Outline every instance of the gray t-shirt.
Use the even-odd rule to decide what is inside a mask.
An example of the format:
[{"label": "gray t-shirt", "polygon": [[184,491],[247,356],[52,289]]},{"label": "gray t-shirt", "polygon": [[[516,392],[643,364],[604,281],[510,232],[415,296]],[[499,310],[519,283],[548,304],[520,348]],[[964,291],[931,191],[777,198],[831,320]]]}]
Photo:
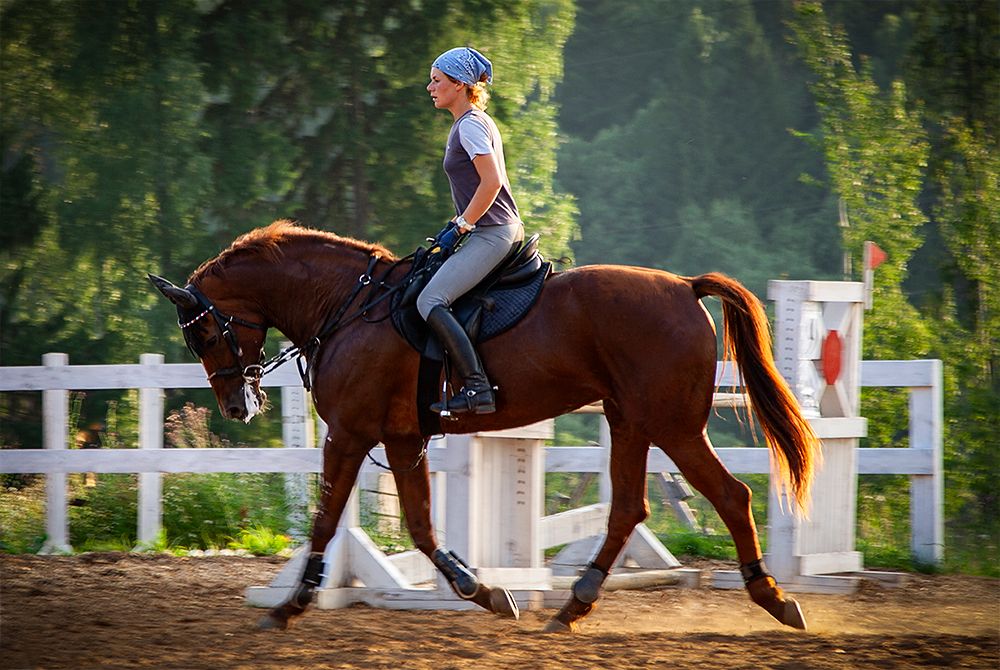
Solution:
[{"label": "gray t-shirt", "polygon": [[504,225],[520,222],[517,206],[513,198],[505,164],[501,135],[492,118],[482,110],[472,109],[456,121],[449,134],[444,157],[444,169],[449,180],[453,201],[458,215],[465,211],[481,181],[472,160],[478,155],[494,154],[500,171],[502,186],[494,202],[476,225]]}]

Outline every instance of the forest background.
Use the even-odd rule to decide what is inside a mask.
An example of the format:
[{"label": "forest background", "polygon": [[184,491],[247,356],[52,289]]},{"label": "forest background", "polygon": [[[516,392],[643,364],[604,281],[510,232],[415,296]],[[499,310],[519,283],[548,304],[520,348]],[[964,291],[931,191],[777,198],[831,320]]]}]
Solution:
[{"label": "forest background", "polygon": [[[424,87],[432,57],[457,44],[475,45],[493,60],[497,79],[489,109],[504,133],[510,179],[529,232],[541,232],[545,254],[566,266],[609,262],[660,268],[683,274],[726,271],[764,297],[767,279],[861,279],[861,243],[873,239],[889,256],[876,273],[874,307],[865,317],[864,359],[941,358],[945,367],[946,550],[954,567],[996,574],[1000,541],[1000,234],[1000,146],[1000,10],[993,0],[854,1],[732,0],[373,0],[365,3],[328,0],[2,0],[0,18],[0,365],[37,365],[43,352],[67,351],[73,364],[134,363],[142,352],[165,352],[168,362],[188,360],[172,308],[145,283],[148,270],[178,282],[244,232],[284,216],[343,235],[379,241],[405,255],[453,215],[440,159],[450,117],[433,109]],[[135,394],[76,394],[72,418],[84,440],[102,446],[134,446]],[[905,548],[907,478],[883,477],[862,481],[859,536],[888,535]],[[271,411],[247,427],[183,410],[186,403],[215,407],[208,393],[169,391],[174,418],[198,415],[217,443],[279,443],[280,413]],[[0,443],[5,449],[40,446],[40,394],[1,394]],[[870,419],[866,446],[905,446],[905,394],[865,391],[862,413]],[[7,496],[34,485],[31,477],[3,476]]]}]

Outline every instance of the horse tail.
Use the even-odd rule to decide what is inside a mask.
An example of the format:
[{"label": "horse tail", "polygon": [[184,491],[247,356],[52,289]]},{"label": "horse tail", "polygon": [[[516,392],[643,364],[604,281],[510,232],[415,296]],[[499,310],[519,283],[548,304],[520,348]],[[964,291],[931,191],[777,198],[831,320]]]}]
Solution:
[{"label": "horse tail", "polygon": [[722,300],[724,320],[724,360],[735,360],[745,392],[749,395],[752,409],[761,426],[782,486],[789,487],[800,510],[808,513],[811,486],[816,460],[820,456],[819,442],[809,423],[802,415],[797,400],[774,364],[769,323],[762,305],[755,295],[735,280],[719,273],[710,273],[688,279],[697,297],[716,296]]}]

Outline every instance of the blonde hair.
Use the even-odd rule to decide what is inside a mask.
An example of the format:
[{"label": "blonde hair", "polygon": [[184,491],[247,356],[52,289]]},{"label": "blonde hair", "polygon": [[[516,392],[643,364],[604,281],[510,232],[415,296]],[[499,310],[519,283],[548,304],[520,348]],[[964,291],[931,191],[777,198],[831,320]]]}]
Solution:
[{"label": "blonde hair", "polygon": [[469,101],[476,107],[481,110],[485,110],[491,97],[486,85],[487,75],[484,73],[481,80],[472,85],[467,84],[445,73],[446,77],[453,82],[458,83],[463,83],[466,88],[466,94]]},{"label": "blonde hair", "polygon": [[467,86],[466,92],[469,100],[473,105],[481,110],[485,110],[490,98],[490,94],[484,81],[480,81],[473,86]]}]

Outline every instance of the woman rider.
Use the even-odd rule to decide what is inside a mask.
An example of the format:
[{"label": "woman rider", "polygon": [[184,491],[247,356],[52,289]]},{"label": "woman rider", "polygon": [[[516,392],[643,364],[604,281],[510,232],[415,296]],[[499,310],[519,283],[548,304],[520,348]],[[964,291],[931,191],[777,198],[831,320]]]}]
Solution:
[{"label": "woman rider", "polygon": [[454,247],[460,237],[466,237],[463,244],[437,271],[417,299],[418,311],[443,344],[464,383],[460,392],[446,402],[433,403],[431,409],[436,412],[488,414],[495,411],[494,392],[472,343],[450,309],[452,303],[476,285],[505,258],[513,245],[523,239],[524,231],[506,172],[501,136],[492,118],[484,112],[488,97],[485,84],[492,82],[492,64],[475,49],[460,47],[442,53],[433,63],[427,88],[436,108],[450,111],[454,119],[446,145],[444,165],[457,215],[437,239],[442,247]]}]

